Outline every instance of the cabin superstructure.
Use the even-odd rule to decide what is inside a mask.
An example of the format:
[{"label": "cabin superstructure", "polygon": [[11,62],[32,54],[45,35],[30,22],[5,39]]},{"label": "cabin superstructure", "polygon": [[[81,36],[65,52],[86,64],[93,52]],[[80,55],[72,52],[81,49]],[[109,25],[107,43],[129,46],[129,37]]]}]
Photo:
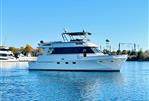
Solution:
[{"label": "cabin superstructure", "polygon": [[94,44],[90,42],[89,38],[88,40],[88,35],[91,35],[91,33],[87,32],[82,31],[84,32],[76,32],[62,33],[62,35],[63,41],[47,42],[43,42],[42,40],[39,44],[39,48],[43,49],[44,52],[42,53],[55,54],[83,54],[84,52],[92,54],[97,53],[101,53],[100,50],[99,51],[97,45]]}]

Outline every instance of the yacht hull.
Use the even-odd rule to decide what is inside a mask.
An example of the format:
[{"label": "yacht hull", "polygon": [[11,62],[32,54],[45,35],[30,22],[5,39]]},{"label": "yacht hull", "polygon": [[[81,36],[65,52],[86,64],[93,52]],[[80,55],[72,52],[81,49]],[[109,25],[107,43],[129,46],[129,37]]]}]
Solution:
[{"label": "yacht hull", "polygon": [[75,59],[71,60],[73,59],[58,60],[50,61],[50,58],[49,61],[42,61],[38,60],[33,62],[29,62],[29,70],[41,70],[58,71],[108,71],[106,72],[111,71],[120,71],[121,68],[123,63],[126,61],[127,57],[127,55],[118,55],[114,56],[95,56],[97,57],[93,56],[94,57],[90,56],[82,58]]}]

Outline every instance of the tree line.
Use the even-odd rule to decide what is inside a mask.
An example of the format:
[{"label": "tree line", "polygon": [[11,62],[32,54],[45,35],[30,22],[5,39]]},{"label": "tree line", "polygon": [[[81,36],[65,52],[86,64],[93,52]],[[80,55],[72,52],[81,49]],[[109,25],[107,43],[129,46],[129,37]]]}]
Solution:
[{"label": "tree line", "polygon": [[[104,54],[114,55],[118,55],[127,54],[128,56],[127,62],[128,61],[149,61],[149,50],[143,51],[142,50],[136,51],[124,50],[120,51],[122,50],[112,51],[112,52],[105,49],[103,51]],[[35,48],[37,49],[32,48],[32,46],[27,44],[25,47],[16,48],[14,47],[9,47],[9,50],[13,52],[13,54],[17,57],[20,53],[26,56],[30,53],[32,57],[33,56],[38,56],[39,52],[40,54],[40,49]]]},{"label": "tree line", "polygon": [[24,47],[17,48],[15,47],[9,47],[9,50],[13,52],[12,53],[16,56],[14,57],[18,57],[19,54],[23,54],[24,56],[28,56],[26,55],[31,54],[31,56],[37,56],[39,52],[39,49],[33,49],[31,45],[28,44]]},{"label": "tree line", "polygon": [[127,62],[128,61],[149,61],[149,50],[143,51],[141,50],[137,51],[131,50],[133,51],[127,50],[121,50],[123,51],[119,50],[110,52],[111,51],[103,50],[103,53],[111,55],[118,55],[127,54],[128,56]]}]

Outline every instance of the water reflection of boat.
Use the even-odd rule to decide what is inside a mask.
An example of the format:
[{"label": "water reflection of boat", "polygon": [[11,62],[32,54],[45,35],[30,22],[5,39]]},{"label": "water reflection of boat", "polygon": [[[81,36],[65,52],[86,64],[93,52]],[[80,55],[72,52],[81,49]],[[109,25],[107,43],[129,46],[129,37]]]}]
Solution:
[{"label": "water reflection of boat", "polygon": [[[123,83],[123,78],[121,74],[122,73],[116,72],[118,73],[103,73],[93,72],[95,73],[89,72],[51,72],[45,71],[43,72],[31,71],[28,73],[34,74],[35,77],[37,81],[36,81],[37,83],[33,86],[37,87],[38,85],[42,86],[42,89],[40,90],[47,89],[46,92],[46,93],[50,94],[49,97],[51,96],[51,99],[54,95],[58,96],[64,100],[68,100],[75,101],[79,100],[83,101],[85,100],[89,101],[93,100],[94,101],[98,100],[103,89],[102,88],[106,83],[110,83],[108,84],[114,83],[117,85],[122,85]],[[75,96],[77,97],[74,97]],[[78,99],[79,98],[81,99]]]}]

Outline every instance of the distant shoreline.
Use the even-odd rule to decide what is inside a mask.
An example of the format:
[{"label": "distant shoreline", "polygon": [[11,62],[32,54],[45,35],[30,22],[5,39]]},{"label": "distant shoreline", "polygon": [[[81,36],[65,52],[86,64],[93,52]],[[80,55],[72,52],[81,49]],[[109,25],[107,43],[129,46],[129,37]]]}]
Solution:
[{"label": "distant shoreline", "polygon": [[127,60],[125,61],[132,62],[149,62],[149,60]]},{"label": "distant shoreline", "polygon": [[143,62],[148,61],[149,63],[149,58],[143,58],[139,59],[141,58],[138,59],[137,57],[132,58],[128,57],[129,58],[125,61],[134,61]]},{"label": "distant shoreline", "polygon": [[142,50],[138,51],[129,51],[125,50],[121,51],[122,50],[116,50],[118,51],[113,51],[108,54],[115,55],[120,55],[127,54],[128,55],[128,59],[125,61],[138,61],[140,62],[143,61],[141,62],[145,61],[149,61],[149,50],[143,51]]},{"label": "distant shoreline", "polygon": [[[139,51],[131,50],[133,51],[127,50],[122,50],[112,51],[112,52],[106,49],[105,48],[102,52],[102,53],[112,55],[128,55],[128,59],[125,61],[137,61],[141,62],[145,61],[149,61],[149,50],[144,51],[140,50]],[[24,54],[22,55],[26,56],[30,54],[31,56],[35,56],[36,57],[40,54],[41,50],[40,49],[32,48],[32,46],[27,44],[26,46],[18,48],[13,47],[9,47],[9,50],[13,52],[11,53],[13,53],[15,57],[18,57],[19,54]]]}]

